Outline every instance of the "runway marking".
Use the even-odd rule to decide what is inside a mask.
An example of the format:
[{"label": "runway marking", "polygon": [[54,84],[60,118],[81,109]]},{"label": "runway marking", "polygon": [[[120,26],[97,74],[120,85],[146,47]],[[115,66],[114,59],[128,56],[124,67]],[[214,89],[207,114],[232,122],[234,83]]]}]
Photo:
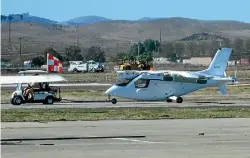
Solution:
[{"label": "runway marking", "polygon": [[[126,141],[137,142],[151,144],[165,144],[168,142],[160,142],[150,141],[146,141],[135,139],[121,138],[113,138],[111,139],[120,140]],[[173,143],[172,141],[171,143]]]}]

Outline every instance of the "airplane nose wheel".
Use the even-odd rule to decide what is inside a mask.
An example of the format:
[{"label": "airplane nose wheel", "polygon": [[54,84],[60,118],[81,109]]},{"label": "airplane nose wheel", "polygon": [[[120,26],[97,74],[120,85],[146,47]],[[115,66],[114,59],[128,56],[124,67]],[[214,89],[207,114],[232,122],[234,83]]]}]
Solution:
[{"label": "airplane nose wheel", "polygon": [[108,101],[111,101],[112,104],[116,104],[117,102],[118,101],[114,98],[110,100],[111,96],[112,95],[108,95]]},{"label": "airplane nose wheel", "polygon": [[116,104],[117,102],[118,101],[114,98],[111,100],[112,104]]}]

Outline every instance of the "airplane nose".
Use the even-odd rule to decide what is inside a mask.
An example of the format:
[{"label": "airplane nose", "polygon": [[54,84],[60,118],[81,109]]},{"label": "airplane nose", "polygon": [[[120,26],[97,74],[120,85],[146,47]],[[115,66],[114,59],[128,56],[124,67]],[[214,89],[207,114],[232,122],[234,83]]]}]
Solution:
[{"label": "airplane nose", "polygon": [[110,87],[108,90],[107,89],[105,93],[109,95],[114,95],[115,94],[115,90],[117,87],[118,86],[114,86]]}]

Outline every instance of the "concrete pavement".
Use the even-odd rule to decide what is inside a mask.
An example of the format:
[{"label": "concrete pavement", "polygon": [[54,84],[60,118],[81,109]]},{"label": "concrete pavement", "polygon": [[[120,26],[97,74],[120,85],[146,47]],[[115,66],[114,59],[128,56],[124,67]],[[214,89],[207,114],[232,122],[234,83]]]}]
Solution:
[{"label": "concrete pavement", "polygon": [[129,102],[123,101],[125,102],[119,102],[116,104],[112,104],[111,102],[107,102],[103,101],[104,102],[96,101],[84,101],[76,103],[55,103],[52,105],[45,105],[41,103],[36,103],[32,104],[30,103],[18,105],[6,104],[1,104],[1,109],[5,109],[26,108],[90,108],[111,107],[189,107],[210,106],[250,106],[250,100],[240,101],[241,100],[230,101],[217,101],[207,102],[195,101],[186,101],[180,104],[174,102],[170,103],[164,102]]},{"label": "concrete pavement", "polygon": [[[16,142],[8,142],[8,146],[6,141],[2,141],[2,157],[7,158],[45,158],[43,157],[52,158],[56,157],[65,158],[75,157],[78,158],[87,157],[92,158],[99,157],[108,158],[112,157],[127,158],[149,157],[156,158],[164,158],[168,157],[183,158],[183,157],[190,158],[209,158],[207,157],[219,158],[223,157],[230,158],[246,158],[250,156],[250,152],[249,148],[250,144],[250,119],[193,119],[187,120],[184,119],[180,120],[157,120],[125,121],[85,121],[63,122],[35,123],[2,123],[2,139],[11,138],[49,138],[78,137],[109,136],[109,138],[97,139],[84,139],[52,140],[40,140]],[[125,136],[145,136],[145,138],[132,138],[126,137],[112,138],[112,136]]]}]

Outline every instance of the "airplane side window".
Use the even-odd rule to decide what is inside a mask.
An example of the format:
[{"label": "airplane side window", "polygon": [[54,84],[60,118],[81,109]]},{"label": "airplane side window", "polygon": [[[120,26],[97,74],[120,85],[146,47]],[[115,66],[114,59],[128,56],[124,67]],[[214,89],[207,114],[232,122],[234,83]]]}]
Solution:
[{"label": "airplane side window", "polygon": [[135,88],[147,88],[149,84],[149,80],[147,79],[140,79],[136,81],[135,80],[134,86],[135,84]]}]

